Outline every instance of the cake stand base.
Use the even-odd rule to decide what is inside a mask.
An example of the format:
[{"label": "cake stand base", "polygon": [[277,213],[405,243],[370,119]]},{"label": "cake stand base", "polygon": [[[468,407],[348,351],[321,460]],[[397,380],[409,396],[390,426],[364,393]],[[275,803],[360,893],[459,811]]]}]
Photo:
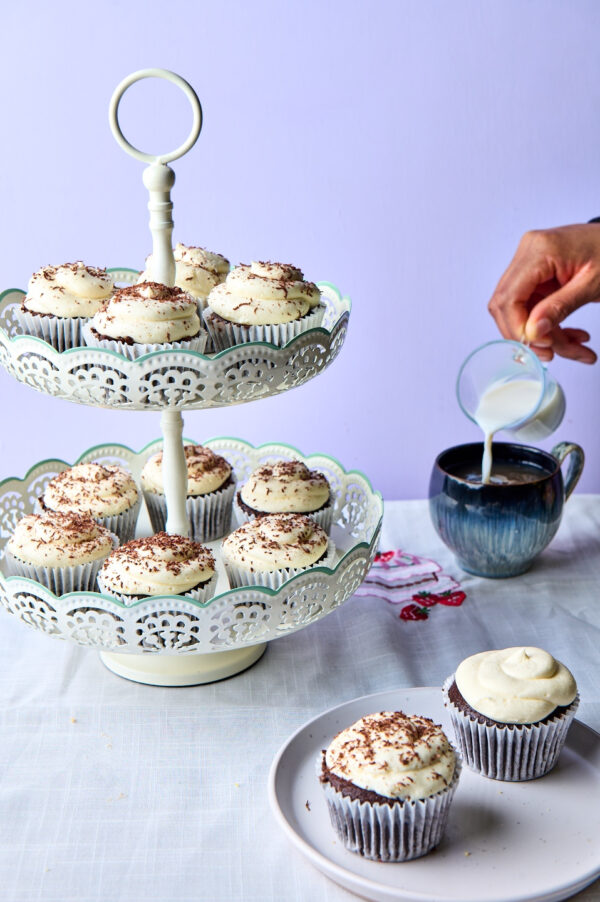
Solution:
[{"label": "cake stand base", "polygon": [[234,650],[204,654],[195,654],[170,656],[154,654],[126,654],[110,652],[100,652],[100,660],[112,672],[127,679],[144,684],[167,687],[199,685],[224,679],[244,671],[260,659],[267,647],[267,642]]}]

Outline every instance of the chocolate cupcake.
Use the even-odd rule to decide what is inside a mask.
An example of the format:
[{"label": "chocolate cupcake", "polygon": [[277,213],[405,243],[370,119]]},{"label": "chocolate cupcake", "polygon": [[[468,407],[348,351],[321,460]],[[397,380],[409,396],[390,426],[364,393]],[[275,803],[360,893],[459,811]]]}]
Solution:
[{"label": "chocolate cupcake", "polygon": [[325,310],[318,287],[313,283],[305,281],[302,271],[289,264],[262,262],[253,262],[249,265],[240,265],[231,271],[224,282],[213,289],[208,298],[208,305],[203,314],[204,321],[216,349],[221,350],[241,343],[263,341],[282,347],[302,332],[321,324]]},{"label": "chocolate cupcake", "polygon": [[441,728],[428,718],[396,711],[366,715],[336,735],[318,761],[319,778],[323,787],[333,828],[348,850],[378,861],[401,862],[425,855],[440,842],[446,825],[450,805],[460,775],[460,761]]},{"label": "chocolate cupcake", "polygon": [[210,550],[201,544],[186,537],[161,532],[152,536],[128,542],[113,551],[105,561],[98,575],[98,585],[101,592],[115,598],[126,606],[151,596],[178,595],[201,602],[207,601],[214,593],[216,583],[215,560]]},{"label": "chocolate cupcake", "polygon": [[105,270],[87,266],[82,261],[45,267],[34,273],[29,282],[27,293],[15,315],[22,332],[43,339],[59,351],[83,345],[82,327],[102,306],[114,291],[114,280]]},{"label": "chocolate cupcake", "polygon": [[38,507],[40,511],[52,510],[62,512],[70,512],[90,515],[119,537],[122,543],[134,537],[141,499],[133,477],[123,467],[84,463],[64,470],[49,482],[44,492],[38,499]]},{"label": "chocolate cupcake", "polygon": [[81,330],[87,345],[115,351],[131,359],[156,351],[175,349],[202,352],[206,345],[207,333],[202,329],[195,299],[175,286],[171,288],[156,282],[145,282],[119,289]]},{"label": "chocolate cupcake", "polygon": [[37,581],[48,588],[57,595],[75,591],[94,591],[96,587],[96,577],[102,563],[118,544],[118,538],[90,516],[66,512],[49,511],[45,513],[28,515],[19,520],[5,550],[6,566],[11,575],[21,575]]},{"label": "chocolate cupcake", "polygon": [[[211,541],[227,534],[231,525],[232,503],[235,492],[235,481],[231,465],[221,456],[199,444],[195,445],[187,444],[184,448],[187,471],[187,488],[186,509],[190,524],[190,536],[197,541]],[[163,452],[159,452],[148,459],[141,473],[142,488],[153,529],[157,532],[165,529],[167,517],[167,508],[164,490],[162,467]]]},{"label": "chocolate cupcake", "polygon": [[[173,249],[175,264],[175,285],[196,299],[201,311],[205,309],[208,296],[213,288],[224,281],[230,269],[230,263],[225,257],[217,253],[211,252],[202,247],[188,246],[178,243]],[[153,264],[153,257],[151,253],[146,259],[146,269],[141,273],[139,281],[154,281]]]},{"label": "chocolate cupcake", "polygon": [[544,650],[533,647],[514,647],[479,653],[464,660],[453,675],[444,682],[443,691],[462,756],[469,767],[488,778],[509,781],[523,781],[538,778],[549,772],[556,764],[579,703],[575,680],[568,669]]},{"label": "chocolate cupcake", "polygon": [[275,589],[297,574],[315,566],[332,567],[335,555],[335,547],[323,529],[310,518],[301,514],[274,514],[257,518],[244,524],[228,536],[222,543],[222,558],[231,587],[250,585],[263,585]]},{"label": "chocolate cupcake", "polygon": [[255,469],[236,496],[236,511],[240,523],[262,516],[275,513],[302,513],[309,516],[329,534],[332,525],[333,507],[330,487],[325,475],[315,470],[310,470],[302,461],[292,460],[264,464]]}]

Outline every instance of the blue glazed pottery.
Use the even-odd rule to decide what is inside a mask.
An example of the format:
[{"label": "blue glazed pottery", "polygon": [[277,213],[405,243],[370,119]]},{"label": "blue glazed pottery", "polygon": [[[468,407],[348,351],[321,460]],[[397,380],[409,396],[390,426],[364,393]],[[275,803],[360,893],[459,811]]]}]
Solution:
[{"label": "blue glazed pottery", "polygon": [[[493,462],[517,467],[525,465],[539,469],[539,478],[520,484],[485,485],[467,481],[456,473],[464,473],[471,467],[480,473],[483,448],[483,443],[459,445],[442,452],[435,461],[431,476],[429,494],[430,514],[438,535],[453,552],[462,568],[476,575],[492,578],[512,577],[525,572],[539,553],[550,543],[559,526],[564,503],[574,489],[583,469],[584,453],[579,445],[562,442],[549,453],[532,447],[509,443],[493,443]],[[571,457],[565,483],[561,471],[561,464],[570,453]]]}]

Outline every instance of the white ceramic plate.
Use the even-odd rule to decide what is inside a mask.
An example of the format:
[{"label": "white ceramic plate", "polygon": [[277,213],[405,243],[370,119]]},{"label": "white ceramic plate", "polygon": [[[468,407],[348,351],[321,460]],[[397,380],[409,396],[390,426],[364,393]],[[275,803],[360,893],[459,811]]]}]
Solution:
[{"label": "white ceramic plate", "polygon": [[600,735],[576,720],[573,725],[555,771],[538,780],[522,783],[491,781],[464,768],[451,808],[446,836],[436,850],[423,858],[398,864],[372,862],[344,849],[332,830],[316,771],[316,758],[335,734],[365,714],[383,710],[399,710],[426,715],[441,723],[452,740],[453,734],[439,688],[418,688],[407,690],[388,691],[356,699],[325,712],[299,729],[285,744],[273,762],[269,779],[270,802],[276,817],[293,844],[320,870],[345,888],[368,899],[425,902],[550,902],[570,897],[600,876]]}]

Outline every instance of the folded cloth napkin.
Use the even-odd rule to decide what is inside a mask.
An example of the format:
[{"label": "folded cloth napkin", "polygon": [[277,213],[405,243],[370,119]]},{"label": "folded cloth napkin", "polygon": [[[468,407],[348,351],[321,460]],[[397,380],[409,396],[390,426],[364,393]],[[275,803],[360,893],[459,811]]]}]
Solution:
[{"label": "folded cloth napkin", "polygon": [[366,597],[380,597],[393,604],[413,602],[401,611],[401,619],[427,619],[428,614],[427,609],[438,603],[450,606],[458,606],[464,601],[466,596],[459,584],[454,578],[442,572],[441,566],[435,561],[397,549],[376,554],[374,562],[365,579],[355,594]]}]

